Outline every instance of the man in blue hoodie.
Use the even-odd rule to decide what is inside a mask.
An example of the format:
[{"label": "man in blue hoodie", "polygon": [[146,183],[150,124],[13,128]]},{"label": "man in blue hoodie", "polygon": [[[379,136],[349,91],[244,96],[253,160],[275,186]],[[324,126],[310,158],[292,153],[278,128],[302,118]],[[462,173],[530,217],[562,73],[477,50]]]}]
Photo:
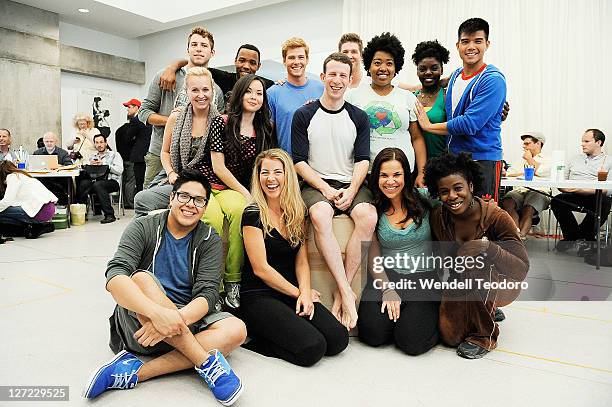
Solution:
[{"label": "man in blue hoodie", "polygon": [[423,130],[440,135],[448,135],[448,149],[453,153],[470,152],[474,160],[478,161],[482,168],[485,180],[480,191],[474,191],[474,195],[479,196],[486,200],[498,200],[498,192],[501,178],[502,160],[501,129],[502,111],[506,95],[506,83],[503,75],[495,66],[484,63],[484,55],[490,44],[488,39],[489,31],[489,24],[481,18],[472,18],[463,22],[458,29],[458,41],[456,46],[464,66],[456,70],[450,77],[446,95],[446,113],[448,122],[431,124],[422,106],[417,104],[419,122]]}]

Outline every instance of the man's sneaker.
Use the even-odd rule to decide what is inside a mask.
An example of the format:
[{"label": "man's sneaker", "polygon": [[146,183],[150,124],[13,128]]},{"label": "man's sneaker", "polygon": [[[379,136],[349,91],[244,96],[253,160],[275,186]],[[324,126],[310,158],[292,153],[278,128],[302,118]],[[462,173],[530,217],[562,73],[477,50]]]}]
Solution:
[{"label": "man's sneaker", "polygon": [[99,222],[102,224],[106,224],[111,223],[116,221],[116,219],[114,215],[105,215],[105,217]]},{"label": "man's sneaker", "polygon": [[240,307],[240,283],[230,282],[224,283],[225,287],[226,295],[225,299],[225,303],[228,307],[236,309]]},{"label": "man's sneaker", "polygon": [[131,389],[137,384],[138,380],[137,372],[144,363],[128,351],[123,350],[117,354],[114,358],[94,371],[87,382],[82,394],[84,398],[94,398],[107,390],[116,389]]},{"label": "man's sneaker", "polygon": [[202,366],[194,368],[203,379],[204,379],[218,401],[225,406],[231,406],[240,396],[244,388],[240,379],[235,374],[222,354],[216,349],[209,352],[210,356]]}]

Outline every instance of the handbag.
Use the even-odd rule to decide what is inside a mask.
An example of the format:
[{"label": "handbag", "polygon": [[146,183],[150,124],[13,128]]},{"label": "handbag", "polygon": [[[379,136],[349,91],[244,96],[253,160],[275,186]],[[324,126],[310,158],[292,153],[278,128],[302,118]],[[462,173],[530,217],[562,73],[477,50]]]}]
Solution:
[{"label": "handbag", "polygon": [[92,181],[106,180],[110,172],[110,168],[109,165],[84,165],[82,168]]}]

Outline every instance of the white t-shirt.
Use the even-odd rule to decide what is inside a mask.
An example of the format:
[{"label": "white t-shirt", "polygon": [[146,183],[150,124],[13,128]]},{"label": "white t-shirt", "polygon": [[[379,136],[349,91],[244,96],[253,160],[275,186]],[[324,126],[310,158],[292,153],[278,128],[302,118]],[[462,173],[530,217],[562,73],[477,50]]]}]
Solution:
[{"label": "white t-shirt", "polygon": [[469,84],[477,75],[468,79],[464,80],[460,73],[456,78],[452,90],[452,115],[454,112],[465,91]]},{"label": "white t-shirt", "polygon": [[394,147],[402,149],[410,162],[411,168],[415,168],[415,156],[410,134],[408,130],[409,124],[417,120],[415,104],[417,98],[409,91],[396,87],[386,96],[380,96],[372,90],[369,81],[362,81],[359,87],[347,91],[345,98],[348,102],[357,106],[366,112],[370,121],[370,151],[371,163],[380,151],[388,147]]}]

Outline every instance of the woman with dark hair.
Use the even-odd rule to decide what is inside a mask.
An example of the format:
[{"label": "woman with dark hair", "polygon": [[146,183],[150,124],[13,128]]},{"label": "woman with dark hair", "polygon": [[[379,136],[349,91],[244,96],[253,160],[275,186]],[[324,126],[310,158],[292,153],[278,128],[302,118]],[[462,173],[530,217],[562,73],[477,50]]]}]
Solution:
[{"label": "woman with dark hair", "polygon": [[339,353],[347,347],[349,340],[347,329],[319,301],[320,294],[311,287],[310,270],[306,245],[305,206],[300,194],[300,188],[291,157],[280,148],[263,151],[257,156],[252,174],[251,188],[253,200],[243,213],[242,226],[246,256],[243,272],[241,316],[252,340],[244,347],[267,356],[276,357],[301,366],[311,366],[320,360],[324,355],[331,356]]},{"label": "woman with dark hair", "polygon": [[417,172],[415,182],[417,186],[423,186],[423,170],[426,160],[426,149],[424,139],[417,121],[416,110],[416,97],[410,92],[393,85],[392,80],[403,67],[405,50],[396,36],[387,32],[372,38],[363,51],[364,67],[372,81],[363,81],[358,88],[350,89],[346,94],[346,100],[362,109],[368,114],[370,121],[370,156],[372,161],[382,149],[389,147],[397,147],[404,151],[413,169]]},{"label": "woman with dark hair", "polygon": [[[458,346],[457,355],[470,359],[480,358],[496,347],[499,328],[495,320],[495,309],[510,303],[518,297],[529,268],[527,252],[510,215],[494,203],[487,202],[473,195],[473,191],[478,189],[484,180],[479,165],[466,153],[455,154],[446,153],[429,161],[425,170],[425,181],[432,197],[438,197],[443,204],[433,209],[430,217],[432,233],[435,239],[441,242],[449,242],[444,247],[443,253],[456,259],[455,267],[451,268],[449,280],[465,284],[465,290],[445,290],[441,299],[439,328],[442,341],[450,346]],[[473,267],[458,268],[460,258],[464,262],[474,257]],[[504,283],[505,289],[495,289],[498,283]]]},{"label": "woman with dark hair", "polygon": [[[379,218],[377,227],[370,250],[371,273],[359,305],[358,331],[360,340],[372,346],[377,346],[392,342],[401,350],[410,355],[418,355],[426,352],[438,343],[438,315],[439,305],[436,294],[432,290],[420,289],[422,281],[438,281],[437,271],[432,267],[423,261],[415,268],[410,268],[414,263],[410,261],[389,267],[386,259],[404,258],[406,256],[415,260],[423,259],[432,252],[432,240],[429,223],[429,214],[433,204],[426,198],[426,191],[414,188],[410,165],[406,156],[402,150],[397,148],[385,148],[375,157],[369,181]],[[393,283],[412,280],[414,289],[394,289]]]},{"label": "woman with dark hair", "polygon": [[[239,297],[243,254],[240,225],[242,213],[247,202],[251,201],[250,186],[250,178],[256,156],[262,151],[274,147],[276,143],[269,111],[264,81],[256,75],[250,74],[239,79],[233,88],[226,115],[218,116],[211,121],[209,134],[212,165],[204,167],[204,172],[212,186],[212,193],[218,205],[216,210],[229,220],[228,257],[231,267],[225,269],[224,282],[226,295],[225,302],[230,308],[238,308],[240,303]],[[215,208],[209,205],[207,215],[218,218],[211,213]]]},{"label": "woman with dark hair", "polygon": [[[443,72],[443,65],[449,62],[449,51],[436,40],[422,42],[417,45],[411,59],[417,67],[417,75],[423,88],[414,93],[423,106],[426,113],[432,123],[439,123],[446,122],[445,99],[445,89],[441,84],[441,79]],[[447,150],[446,141],[446,136],[423,131],[427,153],[427,159],[438,156]]]},{"label": "woman with dark hair", "polygon": [[26,171],[18,169],[10,160],[2,160],[0,164],[0,224],[11,225],[23,232],[26,238],[36,238],[43,233],[53,231],[55,226],[50,222],[55,212],[55,205],[57,198],[36,179],[31,177]]}]

